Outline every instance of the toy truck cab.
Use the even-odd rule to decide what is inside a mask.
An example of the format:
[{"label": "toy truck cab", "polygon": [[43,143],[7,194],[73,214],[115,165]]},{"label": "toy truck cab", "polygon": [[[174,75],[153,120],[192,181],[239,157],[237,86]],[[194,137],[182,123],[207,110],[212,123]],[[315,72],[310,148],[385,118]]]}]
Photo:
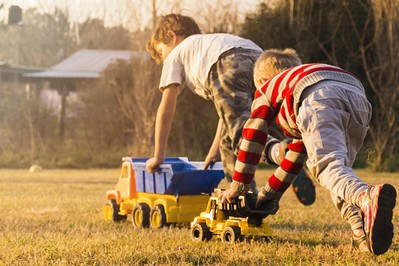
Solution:
[{"label": "toy truck cab", "polygon": [[195,241],[206,241],[211,239],[215,235],[221,238],[223,242],[231,243],[241,241],[246,237],[259,237],[268,238],[272,236],[272,232],[268,224],[262,220],[268,215],[273,213],[276,206],[271,206],[271,209],[257,210],[254,207],[256,196],[252,194],[248,194],[245,196],[240,196],[237,198],[236,203],[220,203],[217,197],[210,197],[206,210],[196,217],[191,224],[191,230],[190,228],[191,238]]},{"label": "toy truck cab", "polygon": [[[132,199],[137,198],[137,194],[135,178],[135,173],[133,168],[132,161],[128,157],[122,158],[122,163],[120,175],[116,184],[115,189],[106,191],[106,198],[108,202],[104,207],[103,213],[105,220],[117,222],[125,221],[127,217],[125,211],[120,212],[120,207],[123,202],[128,199]],[[135,161],[141,161],[145,162],[144,159],[137,158]]]},{"label": "toy truck cab", "polygon": [[107,201],[104,207],[104,216],[105,220],[118,222],[124,221],[130,216],[132,224],[136,227],[148,227],[159,228],[171,224],[177,224],[188,223],[205,208],[211,193],[224,176],[223,169],[221,163],[216,163],[210,170],[201,170],[203,162],[190,162],[186,157],[170,158],[166,158],[164,164],[160,165],[159,171],[152,173],[147,172],[145,168],[145,163],[148,158],[137,158],[123,157],[121,172],[114,190],[108,190],[105,197]]}]

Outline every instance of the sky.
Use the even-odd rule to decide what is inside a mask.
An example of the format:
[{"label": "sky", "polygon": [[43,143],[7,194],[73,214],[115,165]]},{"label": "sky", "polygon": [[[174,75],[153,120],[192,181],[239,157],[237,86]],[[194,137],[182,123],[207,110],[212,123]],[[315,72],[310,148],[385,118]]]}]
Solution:
[{"label": "sky", "polygon": [[[3,4],[3,8],[0,12],[0,19],[4,15],[6,10],[12,5],[17,5],[24,10],[28,8],[35,8],[39,11],[45,13],[50,13],[57,7],[63,10],[68,10],[71,22],[81,22],[88,18],[100,18],[108,25],[121,24],[125,26],[132,25],[137,29],[141,29],[147,25],[151,17],[151,4],[152,0],[0,0],[0,5]],[[194,16],[200,12],[199,7],[208,1],[202,0],[157,0],[157,4],[158,14],[166,14],[172,11],[177,12],[183,10],[185,15],[189,15]],[[215,6],[219,3],[226,2],[233,2],[244,12],[249,12],[254,11],[260,0],[207,0]]]},{"label": "sky", "polygon": [[127,5],[137,11],[137,6],[140,7],[137,12],[142,13],[148,13],[146,11],[147,7],[151,0],[0,0],[0,4],[3,3],[4,5],[3,11],[12,5],[16,5],[25,10],[29,8],[36,8],[39,12],[46,13],[52,13],[56,7],[65,11],[67,10],[69,14],[71,22],[81,22],[89,18],[101,18],[108,24],[113,24],[115,23],[124,24],[128,23],[122,18],[132,16],[127,11],[125,6]]}]

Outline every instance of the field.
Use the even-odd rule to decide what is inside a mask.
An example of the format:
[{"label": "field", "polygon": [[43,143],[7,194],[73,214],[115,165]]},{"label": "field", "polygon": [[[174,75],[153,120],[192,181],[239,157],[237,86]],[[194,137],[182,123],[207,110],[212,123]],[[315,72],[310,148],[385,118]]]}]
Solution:
[{"label": "field", "polygon": [[[259,241],[247,241],[229,246],[214,238],[209,242],[197,243],[190,240],[188,228],[168,228],[157,230],[134,229],[130,223],[116,224],[103,222],[102,211],[105,190],[113,188],[120,170],[46,170],[36,173],[30,173],[26,170],[0,170],[0,199],[1,205],[0,228],[0,265],[399,265],[399,207],[394,212],[395,235],[394,242],[390,250],[384,255],[376,256],[351,250],[349,225],[344,222],[332,205],[329,194],[324,188],[317,186],[317,199],[314,205],[307,207],[300,205],[290,188],[282,199],[280,209],[277,214],[266,219],[270,224],[276,236],[269,242]],[[373,184],[389,182],[399,189],[399,174],[376,174],[363,169],[357,172],[366,181]],[[256,177],[259,185],[265,183],[262,177],[270,175],[271,170],[261,170]],[[221,187],[227,185],[222,182]]]}]

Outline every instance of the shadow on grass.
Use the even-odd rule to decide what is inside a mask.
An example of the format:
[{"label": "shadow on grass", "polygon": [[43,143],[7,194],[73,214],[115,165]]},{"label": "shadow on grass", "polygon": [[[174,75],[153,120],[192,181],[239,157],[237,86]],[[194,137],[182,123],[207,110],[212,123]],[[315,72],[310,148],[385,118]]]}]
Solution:
[{"label": "shadow on grass", "polygon": [[276,222],[271,225],[272,229],[285,230],[295,230],[299,231],[324,232],[332,230],[345,230],[346,226],[345,224],[337,223],[322,224],[318,223],[304,223],[282,222]]},{"label": "shadow on grass", "polygon": [[[277,236],[273,238],[273,242],[282,243],[286,243],[286,242],[298,245],[309,247],[313,247],[321,245],[326,245],[336,247],[342,244],[342,239],[337,239],[338,236],[336,236],[337,230],[341,232],[347,230],[347,241],[350,245],[350,241],[351,231],[348,225],[347,229],[345,224],[329,223],[331,224],[305,223],[301,223],[299,224],[291,222],[278,222],[271,225],[273,231],[281,232]],[[286,234],[282,232],[295,232],[297,233]]]},{"label": "shadow on grass", "polygon": [[[317,240],[315,239],[306,239],[308,240],[299,239],[291,237],[286,237],[282,238],[278,237],[274,237],[272,241],[269,242],[280,244],[286,244],[288,243],[293,245],[311,248],[314,248],[321,245],[324,246],[330,246],[335,248],[339,246],[341,244],[340,241],[324,239]],[[350,245],[350,242],[348,238],[348,245]]]}]

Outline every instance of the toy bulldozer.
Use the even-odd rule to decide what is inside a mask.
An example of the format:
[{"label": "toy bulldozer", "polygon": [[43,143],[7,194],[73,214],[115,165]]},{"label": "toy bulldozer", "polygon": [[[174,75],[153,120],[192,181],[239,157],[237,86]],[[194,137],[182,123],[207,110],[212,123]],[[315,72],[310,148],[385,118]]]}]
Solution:
[{"label": "toy bulldozer", "polygon": [[[270,214],[274,214],[278,208],[278,202],[274,201],[260,209],[255,209],[256,197],[253,193],[248,193],[244,196],[239,196],[235,201],[235,203],[220,203],[217,196],[213,196],[209,199],[206,211],[202,213],[193,220],[190,231],[191,237],[194,241],[208,241],[215,235],[221,238],[222,242],[231,243],[243,241],[246,238],[263,238],[268,239],[272,236],[272,232],[267,222],[263,220]],[[220,193],[220,190],[215,190],[216,194]]]}]

